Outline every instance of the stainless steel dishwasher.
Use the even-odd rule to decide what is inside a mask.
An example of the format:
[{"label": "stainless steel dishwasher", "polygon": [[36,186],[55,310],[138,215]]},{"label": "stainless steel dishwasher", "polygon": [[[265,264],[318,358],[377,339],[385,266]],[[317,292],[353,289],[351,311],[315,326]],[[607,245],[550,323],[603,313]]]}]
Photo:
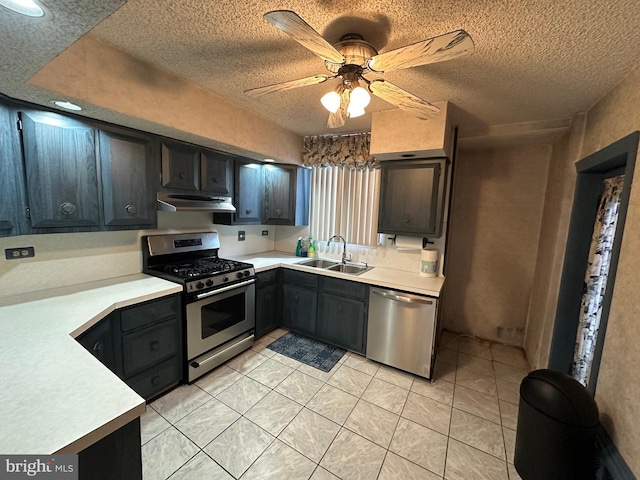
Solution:
[{"label": "stainless steel dishwasher", "polygon": [[432,358],[435,341],[435,326],[437,302],[435,298],[376,288],[371,288],[369,296],[369,306],[366,357],[378,362],[410,372],[431,379]]}]

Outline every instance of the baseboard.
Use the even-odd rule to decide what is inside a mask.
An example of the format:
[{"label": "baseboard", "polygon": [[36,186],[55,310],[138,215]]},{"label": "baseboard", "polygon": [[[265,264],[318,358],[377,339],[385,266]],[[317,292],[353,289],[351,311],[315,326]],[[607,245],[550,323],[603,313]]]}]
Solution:
[{"label": "baseboard", "polygon": [[604,428],[600,424],[596,437],[596,446],[600,454],[600,467],[596,475],[597,480],[637,480],[635,476],[626,463]]}]

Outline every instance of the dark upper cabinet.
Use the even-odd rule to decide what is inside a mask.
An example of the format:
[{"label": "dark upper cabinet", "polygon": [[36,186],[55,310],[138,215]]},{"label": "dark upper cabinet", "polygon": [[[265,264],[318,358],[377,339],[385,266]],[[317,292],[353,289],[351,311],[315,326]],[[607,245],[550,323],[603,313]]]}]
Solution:
[{"label": "dark upper cabinet", "polygon": [[166,189],[171,189],[191,191],[198,191],[198,182],[200,159],[200,150],[185,144],[163,142],[161,148],[161,186]]},{"label": "dark upper cabinet", "polygon": [[95,142],[96,132],[93,127],[68,117],[48,112],[23,110],[21,114],[22,131],[26,177],[31,226],[38,228],[100,227],[100,217]]},{"label": "dark upper cabinet", "polygon": [[200,187],[202,191],[229,197],[233,195],[233,157],[229,155],[218,152],[207,150],[202,150],[200,160]]},{"label": "dark upper cabinet", "polygon": [[262,217],[264,223],[271,224],[293,225],[295,222],[295,192],[297,167],[291,166],[262,165],[263,179],[263,191],[262,208],[263,212]]},{"label": "dark upper cabinet", "polygon": [[426,159],[422,160],[396,161],[392,160],[383,162],[381,168],[381,191],[378,226],[378,231],[384,233],[395,233],[437,237],[441,236],[445,189],[446,171],[446,159]]},{"label": "dark upper cabinet", "polygon": [[310,190],[310,170],[292,165],[284,165],[262,164],[250,161],[235,160],[235,205],[237,210],[236,214],[214,214],[214,223],[227,224],[266,224],[301,226],[309,224]]},{"label": "dark upper cabinet", "polygon": [[26,206],[26,193],[23,169],[22,156],[18,126],[18,112],[0,102],[0,159],[0,189],[3,199],[0,203],[0,237],[20,234],[27,226]]},{"label": "dark upper cabinet", "polygon": [[99,133],[99,155],[103,192],[103,201],[104,223],[107,227],[135,226],[146,227],[152,227],[156,225],[157,214],[155,184],[156,178],[155,143],[152,137],[124,130],[102,128]]},{"label": "dark upper cabinet", "polygon": [[238,224],[261,224],[262,186],[262,173],[261,164],[257,163],[237,160],[235,163],[235,202],[236,212],[233,217],[233,223]]}]

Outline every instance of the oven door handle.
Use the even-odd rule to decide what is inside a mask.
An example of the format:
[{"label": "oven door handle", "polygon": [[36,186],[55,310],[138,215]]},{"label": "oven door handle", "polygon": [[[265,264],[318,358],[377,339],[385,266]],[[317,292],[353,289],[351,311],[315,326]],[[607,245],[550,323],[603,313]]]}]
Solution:
[{"label": "oven door handle", "polygon": [[205,293],[199,294],[195,296],[198,300],[206,298],[215,295],[231,290],[245,286],[255,283],[255,279],[248,280],[238,283],[219,289]]}]

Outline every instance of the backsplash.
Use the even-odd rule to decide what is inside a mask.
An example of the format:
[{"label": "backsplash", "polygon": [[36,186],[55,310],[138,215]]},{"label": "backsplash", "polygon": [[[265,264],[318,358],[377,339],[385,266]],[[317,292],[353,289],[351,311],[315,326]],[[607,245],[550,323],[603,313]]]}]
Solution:
[{"label": "backsplash", "polygon": [[[275,236],[275,226],[229,226],[213,225],[211,213],[181,212],[158,212],[158,230],[45,234],[0,238],[0,249],[31,246],[35,247],[35,257],[22,260],[0,260],[0,297],[8,296],[89,282],[138,273],[142,270],[141,237],[148,234],[177,233],[200,231],[217,231],[220,235],[221,248],[220,255],[224,257],[274,250]],[[239,242],[236,235],[239,230],[245,230],[245,241]],[[263,229],[268,231],[268,236],[262,236]]]},{"label": "backsplash", "polygon": [[[158,230],[45,234],[0,238],[0,249],[32,246],[35,250],[35,257],[21,260],[0,260],[0,298],[26,293],[73,285],[139,273],[142,269],[141,236],[166,233],[185,233],[199,231],[217,231],[220,236],[220,256],[229,257],[275,250],[294,254],[298,237],[309,237],[309,227],[296,227],[265,225],[227,226],[211,224],[211,213],[181,212],[158,212]],[[355,262],[365,262],[373,266],[393,268],[418,273],[420,262],[420,251],[400,251],[386,242],[386,246],[368,247],[348,245],[347,252]],[[317,241],[318,256],[340,260],[343,248],[340,243],[333,243],[327,248],[326,241]],[[436,248],[442,253],[444,249],[444,237],[436,240],[432,248]],[[237,241],[238,233],[245,230],[245,241]],[[269,232],[266,236],[261,235],[263,231]]]},{"label": "backsplash", "polygon": [[[381,235],[385,242],[377,247],[369,247],[347,244],[347,257],[350,253],[352,262],[365,262],[369,265],[396,269],[414,273],[419,273],[421,257],[420,250],[400,250],[393,246],[389,239],[390,235]],[[298,237],[309,237],[308,227],[290,227],[278,226],[275,245],[276,250],[294,254]],[[327,247],[327,241],[316,240],[318,256],[323,258],[341,260],[343,246],[341,242],[333,242]],[[444,257],[445,235],[440,238],[428,240],[433,242],[428,247],[438,249],[440,253],[439,274],[442,275],[442,268]],[[447,226],[446,221],[443,225],[443,231],[446,232]]]}]

